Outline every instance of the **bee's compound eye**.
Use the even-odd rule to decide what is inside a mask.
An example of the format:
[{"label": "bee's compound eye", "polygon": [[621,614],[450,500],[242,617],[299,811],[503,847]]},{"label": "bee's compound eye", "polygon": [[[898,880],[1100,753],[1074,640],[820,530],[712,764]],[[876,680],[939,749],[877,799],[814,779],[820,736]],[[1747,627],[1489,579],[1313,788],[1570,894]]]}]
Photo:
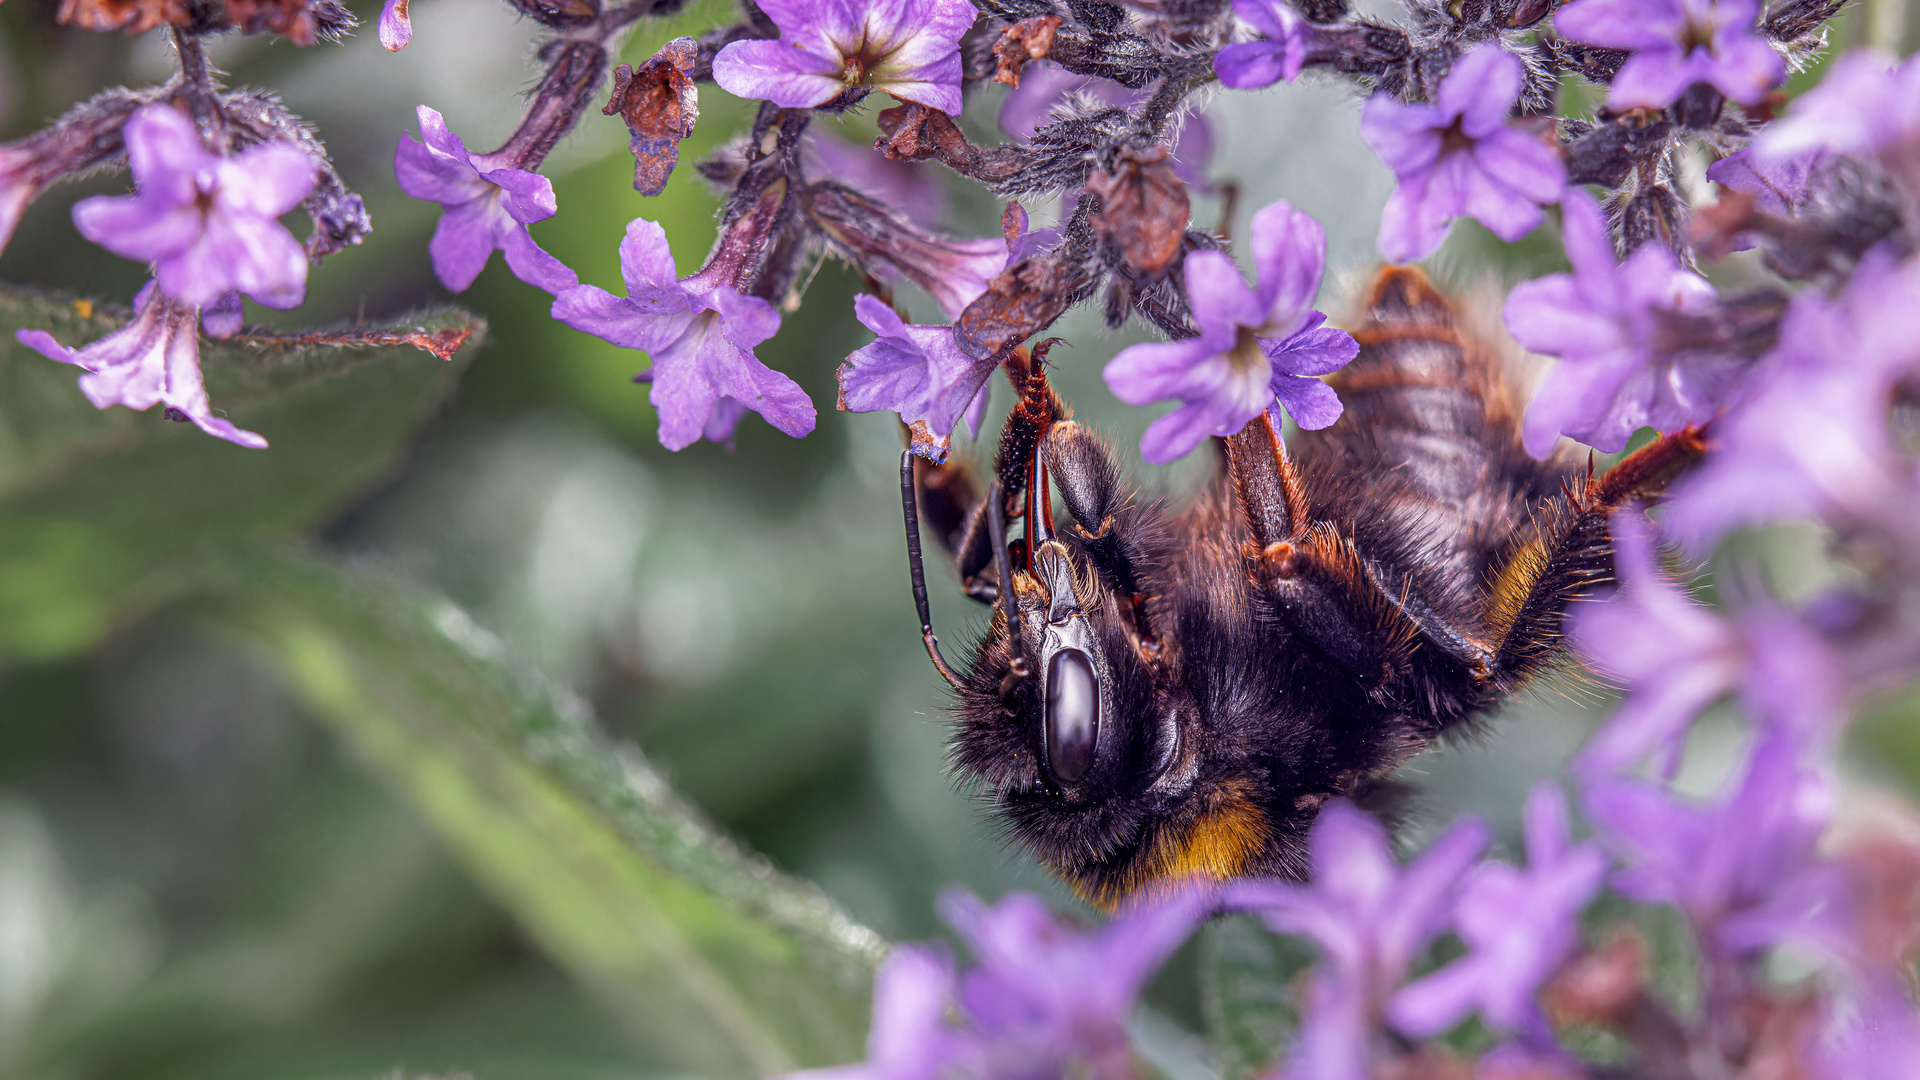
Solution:
[{"label": "bee's compound eye", "polygon": [[1093,759],[1099,728],[1099,687],[1091,659],[1084,652],[1074,649],[1063,649],[1052,657],[1048,665],[1045,722],[1048,762],[1055,776],[1063,783],[1075,783],[1085,774]]}]

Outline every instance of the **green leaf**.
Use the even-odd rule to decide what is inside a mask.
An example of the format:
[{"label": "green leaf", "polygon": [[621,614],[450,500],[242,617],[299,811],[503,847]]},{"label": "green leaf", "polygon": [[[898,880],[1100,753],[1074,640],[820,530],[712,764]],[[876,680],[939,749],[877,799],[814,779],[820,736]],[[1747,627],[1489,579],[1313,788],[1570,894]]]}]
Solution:
[{"label": "green leaf", "polygon": [[1316,958],[1312,948],[1299,939],[1273,934],[1251,916],[1238,915],[1214,920],[1201,930],[1201,967],[1202,1005],[1208,1031],[1223,1080],[1238,1080],[1264,1072],[1283,1058],[1300,1021],[1295,1004],[1294,981]]},{"label": "green leaf", "polygon": [[283,564],[249,568],[249,584],[220,608],[225,621],[271,650],[303,704],[336,728],[368,764],[385,776],[433,822],[471,872],[507,906],[551,954],[603,994],[649,1041],[707,1077],[762,1076],[861,1058],[871,977],[885,947],[879,936],[848,919],[818,890],[792,882],[738,849],[680,801],[635,749],[606,742],[579,705],[502,666],[497,643],[450,604],[410,598],[402,588],[361,582],[322,566]]},{"label": "green leaf", "polygon": [[[464,365],[409,346],[290,348],[280,344],[202,342],[203,364],[214,408],[272,443],[266,451],[240,448],[163,417],[160,410],[94,409],[75,386],[78,369],[49,360],[16,341],[17,328],[49,329],[62,344],[81,345],[118,328],[124,318],[97,314],[88,303],[0,291],[0,653],[44,658],[84,651],[116,622],[222,576],[234,553],[264,538],[283,537],[311,527],[390,466],[422,418],[445,396]],[[481,328],[471,316],[449,311],[418,320],[429,331]]]}]

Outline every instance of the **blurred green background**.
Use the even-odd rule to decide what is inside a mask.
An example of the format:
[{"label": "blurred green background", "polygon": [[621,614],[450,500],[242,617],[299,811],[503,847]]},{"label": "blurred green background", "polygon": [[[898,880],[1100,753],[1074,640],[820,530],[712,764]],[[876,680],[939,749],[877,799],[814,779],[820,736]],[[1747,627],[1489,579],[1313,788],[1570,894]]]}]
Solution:
[{"label": "blurred green background", "polygon": [[[849,918],[895,941],[939,935],[933,898],[953,885],[990,897],[1021,887],[1076,905],[1003,840],[943,769],[943,697],[918,643],[902,554],[892,418],[833,412],[833,368],[867,337],[849,315],[855,279],[830,260],[761,358],[796,378],[822,410],[817,432],[792,441],[750,415],[731,450],[702,443],[676,456],[659,448],[645,390],[628,381],[645,359],[560,326],[497,259],[468,294],[448,298],[431,275],[424,246],[439,210],[399,195],[389,167],[394,144],[426,102],[476,149],[500,143],[533,79],[530,26],[495,0],[416,0],[413,45],[388,55],[367,31],[338,48],[230,38],[212,53],[234,84],[271,87],[318,127],[377,225],[373,238],[316,269],[305,309],[249,317],[282,326],[391,321],[454,303],[485,320],[484,340],[451,366],[408,351],[271,368],[209,353],[214,402],[276,441],[259,459],[147,415],[91,414],[63,370],[12,344],[14,325],[49,325],[68,342],[103,328],[64,304],[9,301],[0,401],[0,1077],[293,1078],[469,1071],[486,1080],[676,1076],[708,1069],[645,1020],[635,978],[677,993],[674,977],[596,968],[595,945],[565,938],[574,910],[519,890],[546,865],[479,810],[434,801],[430,781],[406,776],[405,751],[343,721],[314,641],[405,652],[405,627],[357,622],[355,596],[445,596],[434,624],[506,675],[494,700],[548,702],[513,730],[592,731],[634,746],[689,803],[783,872],[816,882]],[[1358,104],[1342,85],[1308,77],[1300,86],[1209,99],[1221,180],[1240,184],[1239,217],[1284,196],[1325,222],[1332,246],[1323,305],[1338,313],[1373,267],[1372,234],[1391,180],[1354,133]],[[751,108],[706,85],[699,128],[664,196],[635,195],[620,122],[591,112],[548,163],[562,210],[533,235],[589,281],[618,289],[616,245],[630,217],[662,220],[686,274],[711,244],[716,197],[686,168],[739,130]],[[1554,770],[1606,708],[1602,693],[1548,689],[1517,704],[1480,739],[1418,760],[1422,829],[1472,810],[1511,834],[1525,788]],[[162,81],[171,71],[164,39],[68,31],[51,25],[52,3],[0,6],[0,125],[16,139],[101,86]],[[73,199],[126,190],[124,174],[64,186],[34,205],[0,262],[0,280],[124,307],[146,275],[78,238],[66,214]],[[1058,380],[1082,417],[1128,447],[1154,414],[1114,403],[1097,373],[1124,342],[1079,312],[1058,331],[1076,342]],[[1168,967],[1144,1021],[1167,1073],[1206,1075],[1197,945]],[[1509,249],[1464,225],[1434,265],[1469,294],[1554,268],[1551,229]],[[1864,729],[1884,779],[1920,773],[1920,746],[1897,699]],[[1819,542],[1791,535],[1749,545],[1785,588],[1802,588]],[[998,207],[939,173],[954,233],[991,235]],[[728,17],[726,4],[705,3],[630,40],[626,60]],[[937,567],[933,610],[943,638],[962,642],[982,621]],[[1135,468],[1144,487],[1179,500],[1208,468],[1199,456],[1167,468]],[[1903,7],[1868,7],[1839,36],[1904,42]],[[352,587],[316,589],[284,560],[289,541],[304,566],[348,566]],[[988,138],[997,86],[968,114],[977,137]],[[1219,199],[1198,197],[1196,220],[1215,221]],[[829,136],[870,140],[870,118]],[[1717,272],[1732,284],[1755,274],[1737,261]],[[1701,738],[1733,745],[1733,727],[1721,723]]]}]

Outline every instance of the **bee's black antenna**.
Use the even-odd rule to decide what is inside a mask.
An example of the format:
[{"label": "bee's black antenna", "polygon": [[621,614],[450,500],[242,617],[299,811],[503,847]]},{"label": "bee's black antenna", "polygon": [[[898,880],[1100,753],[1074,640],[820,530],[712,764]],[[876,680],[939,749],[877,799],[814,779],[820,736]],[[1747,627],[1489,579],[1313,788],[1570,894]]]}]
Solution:
[{"label": "bee's black antenna", "polygon": [[[1008,547],[1000,481],[996,479],[989,484],[986,498],[990,541],[993,549],[999,582],[998,599],[1004,612],[1009,640],[1014,643],[1020,642],[1018,627],[1012,564]],[[1009,673],[1014,678],[1024,677],[1028,671],[1023,657],[1014,656]]]},{"label": "bee's black antenna", "polygon": [[957,691],[962,683],[943,657],[931,623],[930,608],[924,574],[919,528],[919,518],[914,480],[913,454],[904,450],[901,460],[901,486],[906,540],[913,592],[925,646],[933,664],[942,677]]}]

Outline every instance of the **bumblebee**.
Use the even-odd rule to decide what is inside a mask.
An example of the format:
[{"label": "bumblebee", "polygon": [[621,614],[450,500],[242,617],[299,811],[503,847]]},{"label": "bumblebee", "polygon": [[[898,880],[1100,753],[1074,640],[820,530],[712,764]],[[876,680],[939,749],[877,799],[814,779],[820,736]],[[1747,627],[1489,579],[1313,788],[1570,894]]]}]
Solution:
[{"label": "bumblebee", "polygon": [[[951,756],[958,774],[981,787],[1009,833],[1092,904],[1110,907],[1134,892],[1189,875],[1306,877],[1306,834],[1327,799],[1369,797],[1391,771],[1440,736],[1473,725],[1557,657],[1566,604],[1612,579],[1609,511],[1656,494],[1706,449],[1694,429],[1654,441],[1601,476],[1569,455],[1538,463],[1521,449],[1519,401],[1495,354],[1469,339],[1454,308],[1417,270],[1387,269],[1366,297],[1358,358],[1333,379],[1346,411],[1332,428],[1300,434],[1289,449],[1266,414],[1217,444],[1216,477],[1183,514],[1134,496],[1105,442],[1074,420],[1043,374],[1046,344],[1013,351],[1005,366],[1019,396],[1002,432],[994,475],[984,490],[965,466],[902,457],[902,489],[915,598],[929,655],[958,698]],[[995,611],[963,671],[947,664],[930,624],[919,540],[921,519],[953,558],[968,594]]]}]

